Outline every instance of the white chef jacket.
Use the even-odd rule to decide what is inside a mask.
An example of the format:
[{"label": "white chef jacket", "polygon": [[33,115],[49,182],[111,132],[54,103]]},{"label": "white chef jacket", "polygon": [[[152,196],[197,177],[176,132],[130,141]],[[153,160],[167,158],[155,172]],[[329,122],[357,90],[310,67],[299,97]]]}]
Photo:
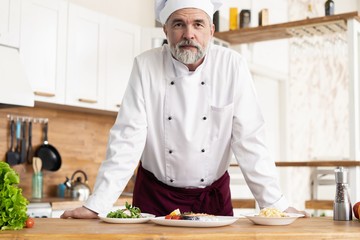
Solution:
[{"label": "white chef jacket", "polygon": [[250,73],[243,57],[235,51],[215,45],[211,45],[203,63],[194,71],[189,71],[187,67],[173,58],[168,45],[162,47],[150,50],[135,58],[131,75],[116,121],[110,132],[106,158],[101,164],[92,195],[88,199],[84,206],[98,213],[107,213],[122,192],[132,175],[140,159],[143,167],[154,174],[157,179],[170,186],[189,188],[202,188],[208,186],[223,175],[229,166],[233,151],[245,179],[260,207],[272,206],[284,211],[289,205],[279,189],[276,167],[268,152],[264,142],[264,123]]}]

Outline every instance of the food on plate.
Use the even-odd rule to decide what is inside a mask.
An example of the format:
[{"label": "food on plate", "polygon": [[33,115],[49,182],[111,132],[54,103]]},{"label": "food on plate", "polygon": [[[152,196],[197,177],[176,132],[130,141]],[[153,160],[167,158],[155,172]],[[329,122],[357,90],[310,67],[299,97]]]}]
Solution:
[{"label": "food on plate", "polygon": [[354,204],[353,208],[354,216],[358,219],[360,219],[360,202],[358,202]]},{"label": "food on plate", "polygon": [[178,209],[175,209],[169,214],[165,216],[165,219],[178,220],[198,220],[209,221],[213,221],[217,219],[214,215],[211,215],[203,213],[198,213],[188,212],[180,213],[182,212]]},{"label": "food on plate", "polygon": [[107,218],[140,218],[142,217],[140,208],[130,205],[127,201],[125,204],[125,209],[119,209],[115,211],[112,211],[107,214]]},{"label": "food on plate", "polygon": [[176,209],[174,210],[169,214],[165,216],[165,219],[180,219],[181,213],[179,209]]},{"label": "food on plate", "polygon": [[288,215],[286,213],[282,212],[279,210],[275,208],[265,208],[260,211],[259,216],[264,217],[287,217]]}]

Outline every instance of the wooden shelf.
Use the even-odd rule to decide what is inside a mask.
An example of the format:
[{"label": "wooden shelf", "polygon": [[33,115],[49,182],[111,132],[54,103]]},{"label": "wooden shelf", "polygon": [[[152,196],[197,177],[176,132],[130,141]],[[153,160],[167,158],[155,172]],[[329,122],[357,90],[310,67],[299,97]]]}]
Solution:
[{"label": "wooden shelf", "polygon": [[305,209],[325,210],[332,210],[333,208],[333,200],[309,200],[305,202]]},{"label": "wooden shelf", "polygon": [[276,166],[279,167],[336,167],[340,166],[345,167],[355,167],[360,166],[360,161],[347,160],[331,161],[323,160],[319,160],[321,161],[309,161],[289,162],[276,162]]},{"label": "wooden shelf", "polygon": [[214,36],[217,38],[232,44],[240,44],[274,40],[296,37],[322,35],[333,33],[347,31],[347,21],[350,19],[355,19],[360,21],[360,16],[358,12],[350,12],[347,13],[301,20],[278,24],[248,28],[223,32],[216,32]]},{"label": "wooden shelf", "polygon": [[[360,165],[360,161],[358,160],[320,160],[316,161],[291,161],[287,162],[279,161],[275,162],[276,167],[341,167],[339,166],[346,167],[359,167]],[[230,167],[237,167],[240,166],[236,163],[232,163],[231,162]]]}]

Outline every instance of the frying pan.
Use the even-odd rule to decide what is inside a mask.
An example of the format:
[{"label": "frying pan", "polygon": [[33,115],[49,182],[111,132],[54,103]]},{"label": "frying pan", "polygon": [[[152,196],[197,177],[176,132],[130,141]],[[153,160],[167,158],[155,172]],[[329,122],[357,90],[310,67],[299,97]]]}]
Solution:
[{"label": "frying pan", "polygon": [[10,125],[10,147],[6,154],[6,162],[11,166],[18,164],[20,161],[20,154],[17,152],[13,150],[13,142],[14,138],[15,126],[14,120],[11,120]]},{"label": "frying pan", "polygon": [[44,136],[44,140],[43,144],[39,146],[36,150],[34,155],[35,157],[39,157],[42,161],[43,165],[42,164],[42,169],[53,171],[57,171],[61,166],[61,157],[59,153],[56,148],[48,143],[48,139],[47,135],[48,131],[48,125],[47,121],[44,125],[43,132]]}]

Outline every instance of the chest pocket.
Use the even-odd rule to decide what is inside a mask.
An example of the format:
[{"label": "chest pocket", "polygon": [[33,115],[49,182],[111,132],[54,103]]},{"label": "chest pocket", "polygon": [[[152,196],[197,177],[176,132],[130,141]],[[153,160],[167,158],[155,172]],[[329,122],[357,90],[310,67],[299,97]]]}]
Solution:
[{"label": "chest pocket", "polygon": [[228,138],[231,136],[232,129],[233,113],[233,103],[227,105],[226,106],[220,107],[211,106],[210,110],[211,122],[211,139],[212,141],[216,141],[221,139]]}]

